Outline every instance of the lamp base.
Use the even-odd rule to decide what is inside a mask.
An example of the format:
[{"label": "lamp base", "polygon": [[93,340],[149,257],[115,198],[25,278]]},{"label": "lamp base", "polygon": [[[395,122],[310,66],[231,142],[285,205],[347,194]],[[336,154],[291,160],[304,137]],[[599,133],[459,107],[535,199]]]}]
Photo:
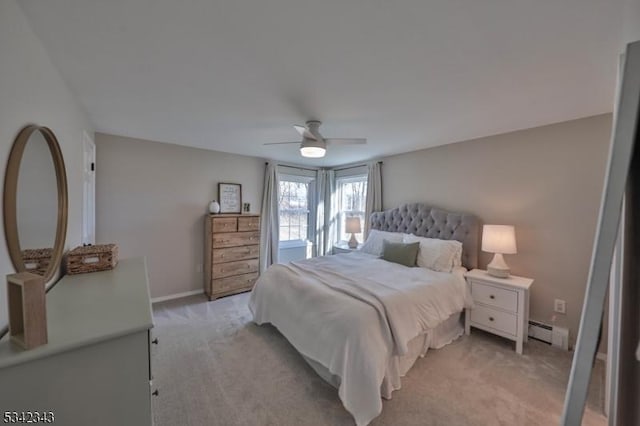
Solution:
[{"label": "lamp base", "polygon": [[351,236],[350,240],[348,242],[348,247],[352,249],[354,249],[358,247],[358,242],[356,238],[354,233],[352,233]]},{"label": "lamp base", "polygon": [[508,278],[510,274],[510,270],[508,266],[504,260],[503,255],[499,253],[495,253],[494,257],[491,262],[487,266],[487,271],[489,275],[500,278]]}]

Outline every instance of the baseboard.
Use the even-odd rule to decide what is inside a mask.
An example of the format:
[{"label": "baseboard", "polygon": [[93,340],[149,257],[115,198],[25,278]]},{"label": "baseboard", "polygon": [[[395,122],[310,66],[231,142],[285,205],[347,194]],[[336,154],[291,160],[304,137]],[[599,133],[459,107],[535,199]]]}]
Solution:
[{"label": "baseboard", "polygon": [[606,362],[607,358],[607,354],[600,352],[599,351],[596,355],[596,359],[602,360],[602,361]]},{"label": "baseboard", "polygon": [[192,291],[180,293],[179,293],[171,295],[154,298],[150,299],[152,304],[171,300],[176,299],[182,298],[195,295],[203,294],[205,290],[196,290]]}]

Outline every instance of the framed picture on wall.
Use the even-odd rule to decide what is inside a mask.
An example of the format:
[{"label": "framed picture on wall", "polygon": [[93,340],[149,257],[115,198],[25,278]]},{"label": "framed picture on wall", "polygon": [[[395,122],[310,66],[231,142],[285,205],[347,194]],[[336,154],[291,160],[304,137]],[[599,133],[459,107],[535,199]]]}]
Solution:
[{"label": "framed picture on wall", "polygon": [[241,213],[242,209],[242,199],[241,184],[227,183],[218,183],[218,197],[220,205],[220,213]]}]

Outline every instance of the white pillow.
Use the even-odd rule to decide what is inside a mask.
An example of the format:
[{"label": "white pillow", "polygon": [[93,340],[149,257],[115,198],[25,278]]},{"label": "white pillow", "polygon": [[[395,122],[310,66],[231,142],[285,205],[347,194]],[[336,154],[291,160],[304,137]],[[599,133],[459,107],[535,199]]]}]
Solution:
[{"label": "white pillow", "polygon": [[381,256],[383,252],[383,243],[385,240],[394,243],[403,243],[403,236],[408,234],[397,233],[395,232],[390,232],[375,230],[370,230],[367,238],[360,249],[360,251],[377,256]]},{"label": "white pillow", "polygon": [[419,267],[427,268],[439,272],[451,272],[455,266],[461,266],[462,243],[455,240],[445,240],[421,237],[416,236],[412,234],[404,234],[403,243],[412,243],[419,242],[420,246],[416,262]]}]

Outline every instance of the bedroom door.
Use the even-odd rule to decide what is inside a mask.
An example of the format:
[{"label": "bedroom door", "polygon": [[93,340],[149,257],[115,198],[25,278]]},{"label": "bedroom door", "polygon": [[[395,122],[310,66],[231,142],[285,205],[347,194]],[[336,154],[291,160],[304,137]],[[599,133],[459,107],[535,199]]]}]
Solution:
[{"label": "bedroom door", "polygon": [[83,132],[83,211],[82,244],[95,244],[95,172],[96,150],[95,141],[85,132]]}]

